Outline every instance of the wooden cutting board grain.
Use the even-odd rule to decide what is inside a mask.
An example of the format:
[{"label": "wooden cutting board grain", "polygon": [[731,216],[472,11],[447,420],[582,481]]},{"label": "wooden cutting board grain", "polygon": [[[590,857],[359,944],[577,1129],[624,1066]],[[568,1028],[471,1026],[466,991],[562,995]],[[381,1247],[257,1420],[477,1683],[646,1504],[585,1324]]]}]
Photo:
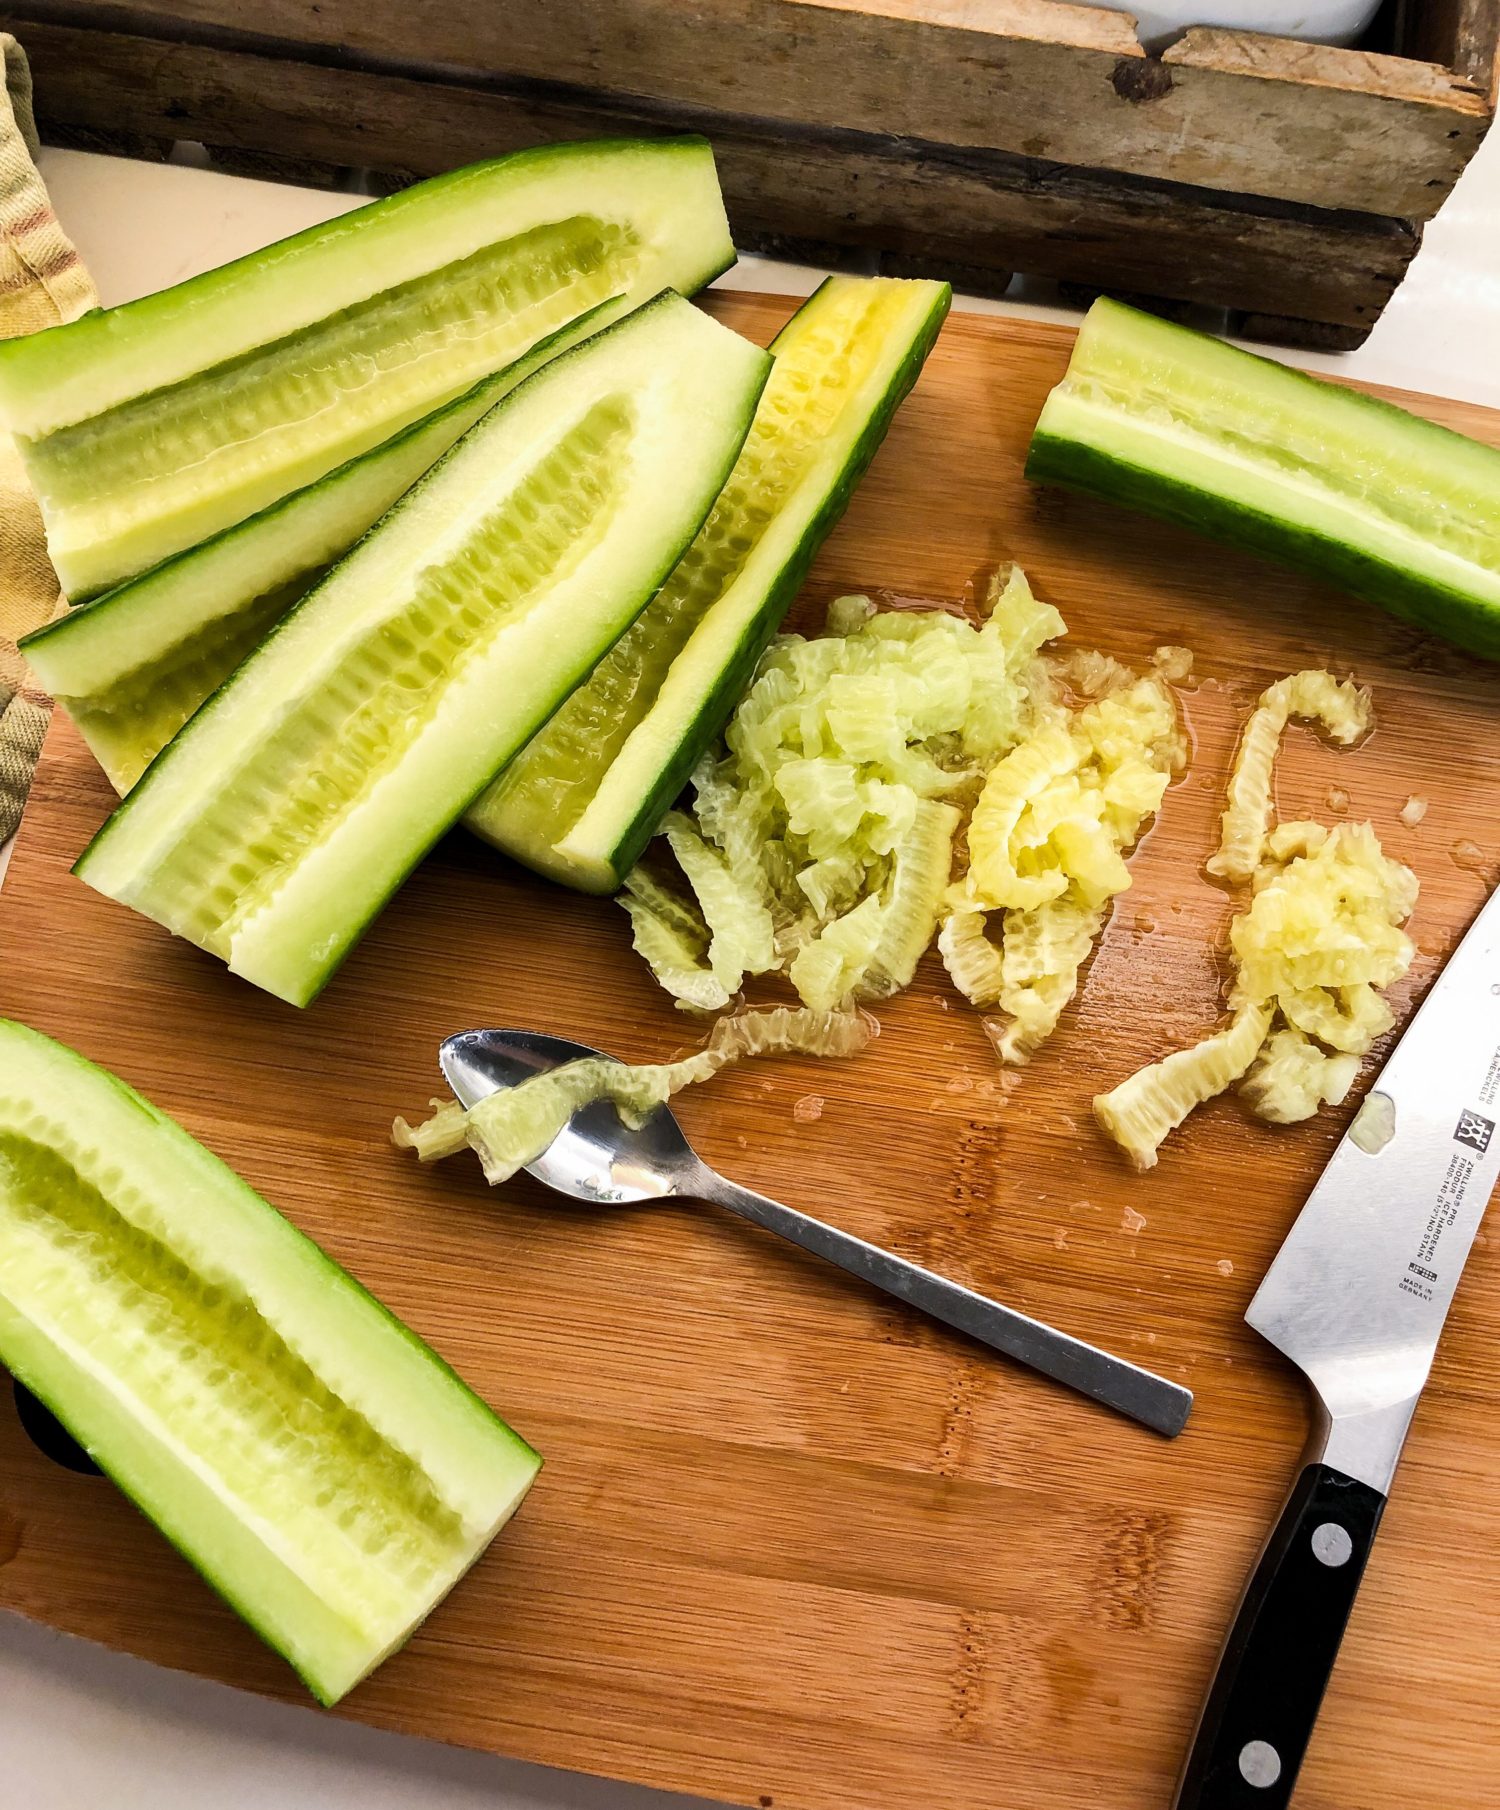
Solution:
[{"label": "wooden cutting board grain", "polygon": [[[1247,1301],[1348,1115],[1272,1130],[1226,1100],[1199,1112],[1149,1177],[1134,1177],[1091,1126],[1090,1094],[1215,1022],[1228,897],[1201,878],[1235,729],[1262,684],[1309,662],[1352,671],[1375,688],[1377,733],[1352,753],[1291,733],[1278,785],[1283,814],[1366,817],[1423,882],[1403,1018],[1479,904],[1500,860],[1500,675],[1330,591],[1146,520],[1023,483],[1027,434],[1072,342],[1063,328],[955,318],[807,586],[795,620],[805,627],[843,589],[956,603],[981,571],[1016,557],[1084,643],[1138,662],[1162,641],[1193,647],[1199,676],[1184,699],[1195,745],[1061,1032],[1015,1087],[1003,1086],[978,1022],[930,958],[857,1063],[749,1063],[683,1100],[683,1123],[709,1159],[741,1178],[1191,1384],[1198,1402],[1185,1436],[1170,1444],[958,1340],[742,1225],[688,1205],[599,1214],[552,1200],[526,1179],[491,1194],[467,1158],[425,1171],[386,1142],[391,1114],[423,1107],[443,1034],[485,1022],[542,1026],[635,1058],[663,1058],[693,1036],[632,956],[622,913],[534,881],[458,834],[420,868],[316,1007],[298,1014],[71,878],[67,868],[109,808],[109,791],[66,721],[55,723],[0,905],[1,1007],[120,1072],[215,1149],[415,1327],[544,1453],[548,1464],[518,1519],[409,1646],[348,1700],[343,1713],[385,1727],[778,1810],[1162,1810],[1235,1599],[1296,1465],[1309,1409],[1295,1373],[1242,1324]],[[1296,1799],[1301,1810],[1477,1810],[1500,1803],[1493,1621],[1500,1590],[1500,1249],[1480,1232]],[[296,1700],[298,1685],[105,1481],[58,1469],[21,1431],[0,1399],[0,1605],[173,1666]],[[725,295],[713,312],[764,341],[786,317],[786,301]],[[1421,411],[1499,443],[1500,416],[1414,398]],[[1431,804],[1415,829],[1396,816],[1412,794]]]}]

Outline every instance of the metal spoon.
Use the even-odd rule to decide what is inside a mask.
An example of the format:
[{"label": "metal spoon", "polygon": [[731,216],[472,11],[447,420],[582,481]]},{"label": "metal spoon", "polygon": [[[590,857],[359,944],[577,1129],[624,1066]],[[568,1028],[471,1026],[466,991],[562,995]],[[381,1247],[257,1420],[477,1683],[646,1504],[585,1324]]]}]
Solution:
[{"label": "metal spoon", "polygon": [[[706,1165],[690,1147],[670,1109],[661,1106],[638,1131],[628,1129],[607,1100],[583,1107],[528,1171],[557,1192],[597,1205],[620,1205],[680,1196],[719,1205],[825,1259],[930,1316],[1171,1438],[1181,1431],[1192,1405],[1192,1391],[1089,1345],[902,1258],[732,1182]],[[524,1030],[474,1030],[451,1036],[440,1047],[441,1070],[454,1094],[467,1109],[493,1093],[567,1061],[604,1054],[572,1041]]]}]

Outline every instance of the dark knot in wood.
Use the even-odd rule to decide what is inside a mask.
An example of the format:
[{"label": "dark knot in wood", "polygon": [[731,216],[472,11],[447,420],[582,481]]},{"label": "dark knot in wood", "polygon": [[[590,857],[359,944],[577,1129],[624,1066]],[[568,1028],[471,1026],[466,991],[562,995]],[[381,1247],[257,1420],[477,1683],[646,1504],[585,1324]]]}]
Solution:
[{"label": "dark knot in wood", "polygon": [[1111,78],[1112,87],[1121,98],[1132,103],[1143,103],[1158,100],[1170,93],[1174,85],[1170,70],[1154,57],[1139,58],[1122,58],[1115,63]]}]

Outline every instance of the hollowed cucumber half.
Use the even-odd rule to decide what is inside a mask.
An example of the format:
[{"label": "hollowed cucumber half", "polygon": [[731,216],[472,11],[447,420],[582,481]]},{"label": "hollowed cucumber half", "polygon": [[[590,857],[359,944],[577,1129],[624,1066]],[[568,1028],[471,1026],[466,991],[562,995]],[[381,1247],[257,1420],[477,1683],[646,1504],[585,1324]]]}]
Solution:
[{"label": "hollowed cucumber half", "polygon": [[70,598],[86,597],[119,583],[310,483],[504,367],[602,301],[621,313],[669,286],[690,294],[734,261],[710,147],[697,138],[592,143],[527,150],[430,180],[163,292],[0,347],[0,423],[15,435],[46,521],[50,555]]},{"label": "hollowed cucumber half", "polygon": [[530,1487],[541,1460],[425,1345],[202,1145],[117,1078],[38,1032],[0,1019],[0,1362],[49,1407],[77,1441],[326,1704],[336,1701],[408,1637],[505,1524]]},{"label": "hollowed cucumber half", "polygon": [[[127,792],[163,746],[305,593],[481,416],[557,352],[559,338],[576,338],[570,327],[437,411],[314,483],[109,592],[77,606],[23,640],[26,656],[42,684],[67,710],[118,792]],[[578,331],[602,323],[612,307],[603,303],[573,324]]]},{"label": "hollowed cucumber half", "polygon": [[485,416],[282,621],[161,753],[76,864],[85,881],[223,958],[233,971],[298,1006],[314,998],[400,880],[600,658],[650,599],[699,529],[744,440],[771,362],[768,355],[669,293],[548,364]]},{"label": "hollowed cucumber half", "polygon": [[535,870],[586,891],[612,892],[639,856],[706,746],[722,726],[800,586],[813,556],[841,514],[936,338],[952,297],[948,285],[932,282],[836,277],[826,281],[776,338],[771,376],[739,460],[700,534],[647,610],[467,815],[468,827]]},{"label": "hollowed cucumber half", "polygon": [[1500,452],[1372,397],[1328,383],[1103,298],[1085,318],[1066,375],[1049,396],[1034,432],[1026,475],[1133,507],[1267,555],[1331,581],[1483,656],[1500,659]]}]

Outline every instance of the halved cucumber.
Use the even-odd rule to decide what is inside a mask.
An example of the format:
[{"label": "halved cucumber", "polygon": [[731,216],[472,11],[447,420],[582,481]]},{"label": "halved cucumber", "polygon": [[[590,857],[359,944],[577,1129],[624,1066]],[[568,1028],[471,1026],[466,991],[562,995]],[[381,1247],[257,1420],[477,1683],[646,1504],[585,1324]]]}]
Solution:
[{"label": "halved cucumber", "polygon": [[333,1703],[405,1641],[517,1509],[541,1462],[428,1348],[211,1153],[117,1078],[38,1032],[0,1019],[0,1362],[46,1404],[105,1471],[273,1648],[282,1653],[323,1703]]},{"label": "halved cucumber", "polygon": [[1141,509],[1322,576],[1481,655],[1500,659],[1500,452],[1363,394],[1333,385],[1103,298],[1088,311],[1065,377],[1050,394],[1035,430],[1026,475]]},{"label": "halved cucumber", "polygon": [[606,302],[448,405],[327,476],[120,587],[76,607],[22,641],[28,660],[45,688],[65,707],[118,792],[127,792],[163,746],[305,593],[480,417],[558,351],[558,339],[586,331],[612,311]]},{"label": "halved cucumber", "polygon": [[704,749],[722,726],[800,585],[814,554],[841,514],[936,338],[952,297],[947,284],[837,277],[829,279],[796,314],[773,343],[774,367],[741,457],[699,536],[650,607],[465,818],[471,829],[537,871],[586,891],[612,892],[638,858]]},{"label": "halved cucumber", "polygon": [[696,533],[742,445],[770,364],[768,355],[668,294],[543,368],[487,415],[285,619],[164,750],[76,864],[84,880],[225,959],[233,971],[299,1006],[315,996],[400,880],[640,612]]},{"label": "halved cucumber", "polygon": [[668,286],[690,293],[734,261],[710,149],[700,138],[546,146],[479,164],[413,187],[166,291],[0,347],[0,422],[16,436],[47,525],[49,553],[70,598],[94,594],[247,517],[418,420],[610,297],[619,314]]}]

